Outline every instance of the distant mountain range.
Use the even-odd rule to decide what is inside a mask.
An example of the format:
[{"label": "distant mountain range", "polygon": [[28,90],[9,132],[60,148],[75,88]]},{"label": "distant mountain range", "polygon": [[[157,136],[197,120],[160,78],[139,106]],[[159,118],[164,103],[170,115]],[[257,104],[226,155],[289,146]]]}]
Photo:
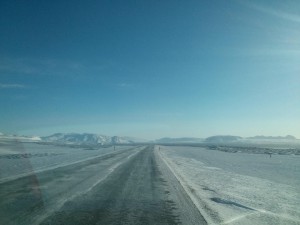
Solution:
[{"label": "distant mountain range", "polygon": [[41,138],[37,136],[33,136],[17,135],[11,135],[5,134],[0,132],[0,140],[13,141],[17,141],[15,140],[22,142],[36,142],[41,141]]},{"label": "distant mountain range", "polygon": [[286,135],[288,136],[257,136],[247,138],[249,139],[267,139],[282,140],[296,140],[296,137],[295,137],[291,135]]},{"label": "distant mountain range", "polygon": [[158,143],[200,143],[204,141],[204,139],[202,138],[182,137],[184,138],[172,138],[166,137],[164,138],[158,139],[153,142]]},{"label": "distant mountain range", "polygon": [[223,135],[219,135],[215,136],[212,136],[205,139],[205,142],[213,142],[211,143],[218,142],[232,142],[242,140],[243,138],[239,136]]},{"label": "distant mountain range", "polygon": [[238,142],[257,141],[290,141],[297,140],[294,136],[290,135],[284,136],[260,136],[248,137],[244,138],[239,136],[225,135],[218,135],[216,136],[212,136],[205,139],[205,142],[212,143]]},{"label": "distant mountain range", "polygon": [[0,133],[0,140],[12,141],[31,142],[45,142],[63,144],[75,144],[82,145],[80,144],[99,145],[124,144],[137,143],[148,142],[148,140],[141,139],[137,138],[129,137],[109,136],[89,133],[56,133],[52,135],[43,137],[33,136],[11,135]]},{"label": "distant mountain range", "polygon": [[148,140],[130,137],[114,136],[109,136],[90,133],[56,133],[52,135],[43,137],[33,136],[29,136],[9,135],[0,133],[0,140],[15,140],[23,142],[46,142],[64,144],[78,144],[103,145],[122,144],[145,143],[169,144],[200,143],[221,143],[244,142],[282,142],[298,140],[293,136],[289,135],[285,136],[264,136],[244,137],[228,135],[218,135],[209,137],[205,139],[201,138],[186,137],[180,138],[171,138],[167,137],[150,141]]},{"label": "distant mountain range", "polygon": [[55,133],[55,134],[41,138],[42,141],[69,144],[98,144],[102,145],[119,144],[125,144],[136,143],[145,142],[145,140],[134,138],[129,137],[109,136],[96,134],[88,133],[81,133],[83,134],[77,133]]}]

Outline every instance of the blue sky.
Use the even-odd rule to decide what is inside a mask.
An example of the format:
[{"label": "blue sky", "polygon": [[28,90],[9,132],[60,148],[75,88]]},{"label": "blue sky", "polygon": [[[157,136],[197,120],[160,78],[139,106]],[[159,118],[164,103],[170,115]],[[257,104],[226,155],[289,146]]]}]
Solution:
[{"label": "blue sky", "polygon": [[46,135],[56,132],[92,132],[110,135],[124,135],[148,138],[192,136],[197,137],[205,137],[218,134],[228,134],[245,136],[260,135],[282,135],[291,134],[300,138],[300,1],[241,1],[237,0],[221,1],[181,1],[177,0],[155,1],[119,1],[115,0],[67,1],[11,0],[0,2],[0,131],[8,133]]}]

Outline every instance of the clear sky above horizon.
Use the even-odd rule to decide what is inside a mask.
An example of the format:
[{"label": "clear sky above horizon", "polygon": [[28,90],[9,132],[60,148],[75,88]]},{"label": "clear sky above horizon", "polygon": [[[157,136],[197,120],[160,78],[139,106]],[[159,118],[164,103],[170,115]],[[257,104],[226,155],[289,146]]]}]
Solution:
[{"label": "clear sky above horizon", "polygon": [[253,1],[231,0],[226,1],[174,0],[159,1],[107,0],[74,1],[60,0],[43,1],[35,0],[0,0],[0,132],[39,135],[46,135],[56,132],[87,132],[111,135],[122,135],[148,138],[192,136],[197,137],[206,137],[211,135],[226,134],[245,136],[262,135],[285,135],[290,134],[300,138],[300,1],[258,0]]}]

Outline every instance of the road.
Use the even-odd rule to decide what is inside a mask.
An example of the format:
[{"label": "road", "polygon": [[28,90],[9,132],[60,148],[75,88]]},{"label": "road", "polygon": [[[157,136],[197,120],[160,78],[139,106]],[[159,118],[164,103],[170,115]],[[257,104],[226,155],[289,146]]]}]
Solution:
[{"label": "road", "polygon": [[206,224],[204,219],[184,191],[177,180],[158,157],[153,146],[126,150],[76,164],[43,172],[39,174],[25,177],[5,183],[0,185],[0,223],[8,225],[37,224],[47,225],[70,224],[86,225],[103,224],[107,225],[112,224]]}]

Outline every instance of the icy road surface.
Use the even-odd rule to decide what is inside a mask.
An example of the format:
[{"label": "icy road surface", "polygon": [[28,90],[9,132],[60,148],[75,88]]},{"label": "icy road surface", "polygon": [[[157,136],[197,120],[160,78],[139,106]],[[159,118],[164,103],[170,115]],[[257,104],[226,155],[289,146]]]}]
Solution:
[{"label": "icy road surface", "polygon": [[270,156],[265,154],[230,153],[214,150],[210,150],[199,147],[181,147],[159,146],[159,154],[180,182],[206,220],[208,224],[239,224],[243,225],[252,224],[300,224],[300,155],[274,155]]},{"label": "icy road surface", "polygon": [[[107,225],[114,224],[187,224],[206,224],[206,222],[169,168],[155,151],[153,146],[127,148],[94,157],[68,163],[64,160],[54,166],[51,160],[46,164],[47,168],[36,173],[25,175],[15,179],[11,178],[0,183],[0,225],[26,225],[37,224],[48,225],[52,224],[73,225],[80,224],[84,225],[103,224]],[[34,163],[39,164],[37,159]]]}]

